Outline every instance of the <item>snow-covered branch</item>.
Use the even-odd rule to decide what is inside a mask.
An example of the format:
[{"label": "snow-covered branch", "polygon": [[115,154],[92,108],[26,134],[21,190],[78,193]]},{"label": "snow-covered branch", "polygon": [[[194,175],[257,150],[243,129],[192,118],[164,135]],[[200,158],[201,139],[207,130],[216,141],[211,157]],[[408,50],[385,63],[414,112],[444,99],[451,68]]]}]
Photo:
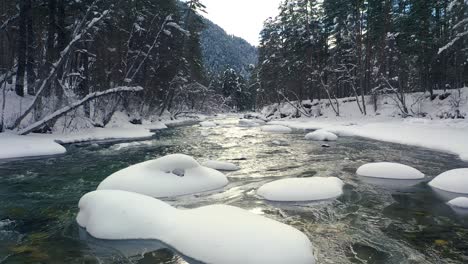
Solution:
[{"label": "snow-covered branch", "polygon": [[14,129],[18,127],[21,123],[29,114],[34,108],[38,102],[41,95],[43,94],[44,90],[51,86],[50,84],[56,75],[58,70],[65,62],[67,57],[72,49],[81,39],[84,35],[98,23],[106,17],[110,13],[109,9],[100,14],[100,16],[93,19],[73,38],[65,48],[61,51],[59,59],[54,63],[48,75],[40,82],[35,97],[26,109],[26,110],[15,122],[12,128]]},{"label": "snow-covered branch", "polygon": [[119,87],[99,92],[95,92],[88,95],[82,99],[70,105],[56,111],[55,112],[39,121],[38,121],[23,129],[18,132],[19,135],[24,135],[28,134],[37,129],[49,122],[58,118],[94,99],[112,94],[124,92],[140,92],[144,88],[137,86],[135,87]]}]

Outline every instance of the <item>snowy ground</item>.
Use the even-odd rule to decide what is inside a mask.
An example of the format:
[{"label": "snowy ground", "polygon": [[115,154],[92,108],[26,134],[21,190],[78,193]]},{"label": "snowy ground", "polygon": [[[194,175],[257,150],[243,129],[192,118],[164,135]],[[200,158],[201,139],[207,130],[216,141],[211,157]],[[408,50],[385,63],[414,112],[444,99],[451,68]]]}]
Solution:
[{"label": "snowy ground", "polygon": [[[418,146],[459,155],[461,159],[468,160],[468,119],[442,119],[449,113],[453,113],[453,103],[458,100],[460,104],[459,110],[462,115],[468,114],[468,87],[461,89],[461,94],[456,90],[451,91],[452,95],[444,98],[445,93],[441,91],[435,91],[439,96],[432,101],[427,95],[420,93],[411,94],[407,96],[407,105],[414,116],[420,115],[425,117],[415,117],[402,118],[398,109],[391,98],[380,98],[377,112],[373,112],[373,106],[367,97],[367,104],[368,114],[363,117],[358,108],[356,102],[343,102],[347,99],[341,99],[340,109],[340,117],[336,116],[331,107],[314,107],[311,112],[322,114],[318,117],[303,117],[296,119],[288,117],[269,122],[270,125],[283,125],[294,129],[307,130],[325,129],[340,136],[356,136],[396,143]],[[277,118],[279,114],[286,116],[292,116],[298,111],[289,104],[284,104],[271,118]],[[273,106],[263,108],[262,115],[271,115]]]},{"label": "snowy ground", "polygon": [[146,122],[141,125],[132,125],[119,114],[113,120],[107,127],[103,128],[94,127],[85,129],[81,129],[74,132],[65,133],[58,130],[51,134],[30,134],[26,136],[18,136],[11,131],[4,133],[0,133],[0,159],[14,159],[19,158],[45,156],[62,154],[66,153],[66,149],[61,144],[79,143],[101,141],[126,140],[138,140],[151,137],[155,133],[151,131],[167,128],[166,124],[174,125],[188,121],[186,119],[158,122]]},{"label": "snowy ground", "polygon": [[423,147],[459,155],[461,159],[468,160],[468,121],[446,120],[397,119],[393,118],[369,118],[356,118],[352,119],[346,118],[305,118],[294,120],[283,120],[270,122],[275,124],[287,126],[296,129],[303,129],[307,130],[324,129],[342,136],[359,136],[377,140]]}]

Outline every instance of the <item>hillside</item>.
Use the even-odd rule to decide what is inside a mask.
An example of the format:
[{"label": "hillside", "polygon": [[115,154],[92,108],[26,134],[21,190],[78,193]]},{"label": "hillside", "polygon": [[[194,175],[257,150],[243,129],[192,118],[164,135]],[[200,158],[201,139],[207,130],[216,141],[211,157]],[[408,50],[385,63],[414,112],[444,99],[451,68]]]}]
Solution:
[{"label": "hillside", "polygon": [[245,77],[248,76],[248,66],[252,64],[255,65],[257,62],[257,49],[241,38],[227,34],[223,29],[209,20],[205,19],[204,18],[205,28],[201,33],[201,46],[205,67],[208,72],[216,74],[224,71],[226,68],[231,67]]}]

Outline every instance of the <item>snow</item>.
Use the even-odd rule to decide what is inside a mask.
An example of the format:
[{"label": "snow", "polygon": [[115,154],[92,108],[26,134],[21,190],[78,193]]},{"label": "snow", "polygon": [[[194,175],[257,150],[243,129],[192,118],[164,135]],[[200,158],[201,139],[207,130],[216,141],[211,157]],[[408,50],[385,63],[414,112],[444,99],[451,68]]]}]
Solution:
[{"label": "snow", "polygon": [[457,154],[463,160],[468,161],[468,122],[464,120],[427,120],[425,124],[419,121],[413,122],[409,119],[399,119],[384,117],[366,117],[352,118],[337,117],[333,118],[302,118],[295,120],[285,120],[269,122],[272,124],[287,126],[296,129],[308,130],[325,129],[340,136],[355,136],[368,138],[376,140],[422,147],[450,153]]},{"label": "snow", "polygon": [[98,190],[120,190],[138,193],[159,198],[185,195],[215,190],[223,187],[229,183],[225,175],[216,170],[202,166],[194,159],[189,156],[181,154],[173,154],[167,156],[134,165],[119,171],[111,175],[98,185]]},{"label": "snow", "polygon": [[413,180],[422,179],[426,176],[423,173],[416,169],[406,165],[402,164],[386,162],[380,162],[378,163],[371,163],[363,165],[356,170],[356,174],[360,176],[378,178],[390,179],[405,180]]},{"label": "snow", "polygon": [[292,129],[288,127],[280,125],[266,125],[262,127],[261,130],[265,132],[280,133],[291,133],[292,131]]},{"label": "snow", "polygon": [[333,177],[313,177],[309,178],[291,178],[274,181],[266,184],[262,186],[257,190],[257,194],[270,201],[312,201],[332,199],[341,196],[343,193],[342,189],[345,184],[339,178]]},{"label": "snow", "polygon": [[168,128],[166,124],[162,122],[152,122],[154,123],[148,122],[143,122],[143,127],[150,130],[163,130]]},{"label": "snow", "polygon": [[211,160],[204,162],[202,165],[209,168],[217,170],[226,171],[236,171],[240,169],[238,166],[232,163],[220,161]]},{"label": "snow", "polygon": [[239,126],[242,127],[256,127],[260,126],[260,124],[251,120],[244,119],[240,119],[239,122]]},{"label": "snow", "polygon": [[25,157],[29,157],[44,156],[62,154],[66,153],[66,149],[64,147],[50,139],[44,138],[37,138],[29,136],[20,136],[12,134],[4,133],[0,133],[0,159],[8,159]]},{"label": "snow", "polygon": [[200,126],[203,127],[215,127],[218,125],[214,122],[210,121],[204,121],[200,123]]},{"label": "snow", "polygon": [[271,142],[273,145],[282,146],[288,146],[289,144],[290,143],[286,140],[282,139],[278,139],[274,140]]},{"label": "snow", "polygon": [[80,199],[79,206],[80,210],[76,220],[92,236],[100,239],[115,240],[144,239],[154,239],[162,241],[187,256],[205,263],[246,264],[261,263],[280,264],[284,263],[307,264],[316,263],[312,251],[312,245],[306,235],[292,227],[236,207],[225,205],[213,205],[192,209],[177,209],[159,200],[139,194],[122,191],[96,191],[87,194]]},{"label": "snow", "polygon": [[445,172],[441,174],[431,181],[429,185],[434,188],[449,192],[463,194],[468,194],[468,168],[463,168],[461,169],[456,169]]},{"label": "snow", "polygon": [[138,142],[138,141],[136,142],[131,142],[116,144],[111,147],[112,149],[117,151],[119,150],[131,148],[136,147],[144,147],[151,146],[153,145],[153,141],[142,141]]},{"label": "snow", "polygon": [[[450,119],[457,109],[461,116],[468,116],[468,86],[460,89],[446,90],[434,90],[434,94],[439,96],[432,100],[428,93],[419,93],[406,94],[406,101],[410,114],[418,118],[402,118],[399,110],[390,95],[384,96],[379,96],[377,104],[378,108],[377,112],[373,111],[374,107],[370,96],[366,96],[368,114],[364,117],[359,110],[356,103],[347,98],[339,99],[340,105],[340,114],[338,118],[326,100],[303,101],[314,106],[310,110],[310,114],[317,117],[303,117],[295,119],[290,118],[297,114],[297,110],[288,103],[270,105],[262,109],[262,115],[271,119],[286,117],[275,121],[270,121],[269,124],[287,126],[294,129],[313,130],[324,129],[341,137],[348,136],[355,136],[396,143],[428,148],[459,155],[462,160],[468,160],[468,119]],[[454,103],[460,102],[458,109],[454,108]],[[450,95],[442,97],[447,91]]]},{"label": "snow", "polygon": [[39,135],[40,134],[34,135],[38,137],[51,138],[55,139],[59,143],[64,144],[79,143],[95,141],[123,140],[138,139],[149,138],[155,135],[147,129],[141,126],[135,125],[127,127],[117,127],[95,128],[84,130],[74,133],[63,133]]},{"label": "snow", "polygon": [[313,132],[309,133],[305,136],[305,139],[309,140],[320,141],[336,141],[338,138],[338,136],[332,133],[322,129],[321,129]]},{"label": "snow", "polygon": [[464,209],[468,209],[468,198],[466,197],[458,197],[448,202],[449,205],[455,207]]}]

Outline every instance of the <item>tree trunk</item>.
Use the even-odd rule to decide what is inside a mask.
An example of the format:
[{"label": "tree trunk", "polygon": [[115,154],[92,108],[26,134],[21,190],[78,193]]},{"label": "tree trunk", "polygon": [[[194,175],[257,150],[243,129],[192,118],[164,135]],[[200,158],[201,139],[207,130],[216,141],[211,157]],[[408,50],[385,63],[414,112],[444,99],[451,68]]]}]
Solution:
[{"label": "tree trunk", "polygon": [[25,75],[27,44],[26,23],[27,17],[26,19],[27,13],[27,2],[31,0],[22,1],[20,5],[19,29],[17,41],[17,47],[18,65],[17,69],[16,76],[15,90],[16,94],[22,97],[24,96],[24,79]]},{"label": "tree trunk", "polygon": [[35,39],[33,27],[33,20],[31,6],[31,0],[24,0],[27,5],[27,22],[26,20],[27,26],[27,59],[26,63],[27,79],[27,93],[30,95],[35,95],[34,84],[36,79],[35,66],[35,59],[34,54],[36,53],[35,48]]}]

